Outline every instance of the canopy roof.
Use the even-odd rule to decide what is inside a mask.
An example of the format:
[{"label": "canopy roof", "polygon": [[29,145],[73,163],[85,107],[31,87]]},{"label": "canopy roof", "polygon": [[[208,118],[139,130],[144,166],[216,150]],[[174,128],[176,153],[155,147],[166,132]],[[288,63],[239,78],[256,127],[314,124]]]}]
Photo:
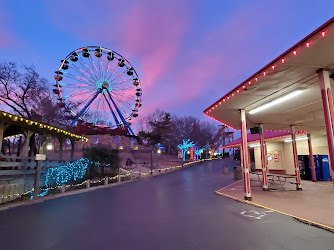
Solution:
[{"label": "canopy roof", "polygon": [[[263,132],[264,140],[266,141],[275,139],[286,138],[291,136],[291,132],[289,131],[280,131],[268,130],[264,130]],[[242,139],[240,138],[237,139],[221,147],[221,149],[230,148],[239,148],[241,144]],[[259,142],[260,138],[259,139],[259,134],[247,134],[247,143],[250,143]],[[295,133],[298,135],[305,134],[305,132],[303,131],[299,131]]]},{"label": "canopy roof", "polygon": [[[333,70],[334,66],[334,17],[281,55],[268,64],[203,111],[205,115],[230,127],[239,129],[240,123],[240,109],[246,109],[247,125],[248,128],[261,123],[265,125],[265,129],[278,130],[288,130],[290,125],[295,125],[297,130],[324,133],[324,122],[322,104],[317,71],[321,69]],[[300,95],[254,114],[249,114],[249,111],[262,105],[293,92],[297,90],[303,91]],[[332,88],[334,84],[333,80],[331,80]]]},{"label": "canopy roof", "polygon": [[75,140],[89,141],[87,137],[86,137],[69,132],[57,127],[52,126],[18,116],[2,111],[0,111],[0,121],[3,121],[4,123],[9,125],[9,127],[5,130],[4,134],[4,138],[5,137],[11,136],[19,134],[23,134],[23,129],[30,129],[39,133],[45,134],[48,135],[48,134],[57,136],[61,136]]}]

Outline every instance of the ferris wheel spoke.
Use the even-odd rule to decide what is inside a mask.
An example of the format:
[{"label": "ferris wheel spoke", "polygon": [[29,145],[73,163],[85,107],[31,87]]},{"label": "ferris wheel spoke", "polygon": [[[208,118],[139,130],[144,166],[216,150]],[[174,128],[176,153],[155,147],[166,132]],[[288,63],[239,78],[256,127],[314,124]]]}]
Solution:
[{"label": "ferris wheel spoke", "polygon": [[111,80],[111,78],[117,70],[119,67],[117,63],[116,66],[112,72],[107,79],[110,80]]},{"label": "ferris wheel spoke", "polygon": [[[121,104],[121,103],[125,104],[125,102],[120,100],[117,96],[113,95],[115,96],[113,96],[118,105],[120,109],[122,109],[125,114],[129,117],[129,115],[126,111]],[[131,108],[130,109],[131,111]]]},{"label": "ferris wheel spoke", "polygon": [[98,80],[96,75],[95,75],[93,70],[89,67],[85,61],[82,61],[84,60],[80,57],[79,63],[80,63],[83,68],[87,68],[90,72],[92,76],[90,77],[96,82]]},{"label": "ferris wheel spoke", "polygon": [[126,71],[123,72],[118,75],[112,80],[109,82],[111,83],[115,80],[122,76],[125,72],[126,74]]},{"label": "ferris wheel spoke", "polygon": [[122,80],[115,83],[112,84],[114,85],[124,85],[124,83],[131,82],[132,80],[133,79],[129,79],[125,80]]},{"label": "ferris wheel spoke", "polygon": [[94,82],[83,77],[77,76],[67,72],[66,73],[64,76],[72,79],[75,80],[79,81],[83,83],[92,83],[89,85],[94,86],[95,84]]},{"label": "ferris wheel spoke", "polygon": [[70,109],[72,110],[76,110],[80,105],[84,104],[87,100],[92,98],[93,97],[95,93],[91,94],[91,95],[87,97],[83,100],[80,102],[75,105],[77,106],[74,106]]},{"label": "ferris wheel spoke", "polygon": [[88,60],[87,60],[89,63],[91,67],[89,67],[86,63],[86,65],[90,70],[93,75],[94,75],[96,80],[100,79],[99,78],[99,77],[94,67],[94,65],[91,57],[90,55]]},{"label": "ferris wheel spoke", "polygon": [[79,96],[83,95],[89,92],[91,92],[91,90],[87,90],[83,91],[75,93],[68,95],[62,96],[65,98],[67,98]]},{"label": "ferris wheel spoke", "polygon": [[102,60],[102,56],[98,58],[99,64],[98,68],[99,66],[101,70],[101,77],[104,78],[105,78],[105,74]]},{"label": "ferris wheel spoke", "polygon": [[[123,93],[119,92],[117,92],[117,95],[119,95],[123,97],[127,98],[131,100],[135,100],[137,99],[132,96],[128,95],[127,95]],[[116,96],[116,93],[113,94]]]},{"label": "ferris wheel spoke", "polygon": [[70,125],[71,128],[77,121],[86,111],[94,101],[101,92],[102,90],[103,89],[99,89],[85,106],[76,116]]},{"label": "ferris wheel spoke", "polygon": [[86,72],[80,68],[73,64],[71,65],[75,68],[73,68],[75,71],[83,76],[90,78],[93,77]]},{"label": "ferris wheel spoke", "polygon": [[96,66],[95,59],[94,61],[92,54],[89,58],[92,63],[94,67],[93,68],[94,71],[94,68],[99,79],[101,79],[101,71],[99,71],[98,66],[98,62]]}]

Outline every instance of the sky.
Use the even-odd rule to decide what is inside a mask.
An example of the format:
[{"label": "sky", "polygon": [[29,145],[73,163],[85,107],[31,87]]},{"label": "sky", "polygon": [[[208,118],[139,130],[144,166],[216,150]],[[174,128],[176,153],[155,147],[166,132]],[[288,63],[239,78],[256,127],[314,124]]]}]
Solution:
[{"label": "sky", "polygon": [[204,120],[203,110],[251,75],[332,17],[334,4],[332,0],[313,1],[285,0],[276,1],[256,0],[167,0],[97,0],[93,1],[81,0],[36,0],[32,1],[16,0],[0,0],[0,61],[13,61],[21,65],[33,65],[40,74],[54,84],[54,71],[59,68],[60,61],[73,50],[90,45],[98,45],[114,50],[126,58],[134,67],[140,77],[143,94],[143,105],[139,111],[139,116],[147,115],[158,108],[177,115],[192,115]]}]

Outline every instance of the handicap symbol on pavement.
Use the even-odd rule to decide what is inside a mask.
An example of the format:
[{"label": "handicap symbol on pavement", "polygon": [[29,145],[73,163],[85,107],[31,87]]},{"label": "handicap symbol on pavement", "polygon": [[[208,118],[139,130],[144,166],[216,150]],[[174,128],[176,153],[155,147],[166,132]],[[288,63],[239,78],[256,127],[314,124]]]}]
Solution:
[{"label": "handicap symbol on pavement", "polygon": [[267,213],[274,212],[269,210],[267,211],[259,212],[255,210],[248,210],[250,211],[245,211],[241,212],[241,216],[242,215],[246,217],[254,218],[259,220],[263,218],[263,217],[267,215]]}]

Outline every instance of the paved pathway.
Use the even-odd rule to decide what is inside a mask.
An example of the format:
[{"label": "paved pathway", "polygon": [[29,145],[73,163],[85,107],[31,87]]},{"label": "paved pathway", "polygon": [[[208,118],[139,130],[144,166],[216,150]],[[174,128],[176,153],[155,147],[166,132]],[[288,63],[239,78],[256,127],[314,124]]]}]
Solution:
[{"label": "paved pathway", "polygon": [[179,171],[122,185],[59,198],[30,205],[17,207],[0,212],[0,249],[74,249],[198,249],[333,249],[334,243],[334,234],[299,222],[287,216],[257,208],[216,195],[214,191],[233,182],[232,174],[222,175],[222,166],[226,164],[218,160],[204,163]]}]

